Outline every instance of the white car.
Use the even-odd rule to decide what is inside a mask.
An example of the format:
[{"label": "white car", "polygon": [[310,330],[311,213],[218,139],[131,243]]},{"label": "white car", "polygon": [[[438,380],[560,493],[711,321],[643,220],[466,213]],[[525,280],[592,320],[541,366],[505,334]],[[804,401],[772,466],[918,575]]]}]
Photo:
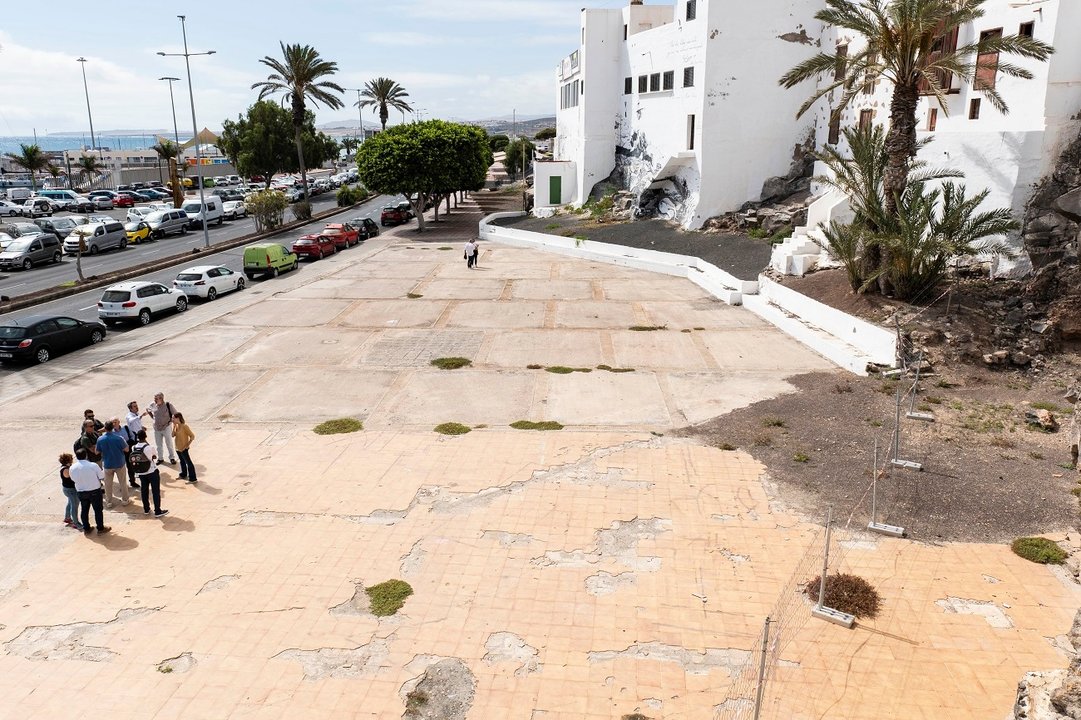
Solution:
[{"label": "white car", "polygon": [[148,215],[155,211],[147,206],[139,206],[128,209],[126,217],[128,222],[140,222]]},{"label": "white car", "polygon": [[233,201],[225,201],[223,204],[223,214],[225,218],[232,220],[248,216],[245,203],[243,201],[235,200]]},{"label": "white car", "polygon": [[0,200],[0,215],[12,217],[20,215],[20,210],[21,206],[15,203],[5,200]]},{"label": "white car", "polygon": [[243,290],[245,286],[245,280],[244,275],[222,266],[207,265],[190,267],[181,271],[172,285],[190,297],[199,297],[212,302],[219,294],[235,290]]},{"label": "white car", "polygon": [[185,312],[189,306],[187,296],[182,291],[154,282],[134,281],[117,284],[106,289],[98,303],[98,315],[104,324],[112,326],[122,321],[134,321],[141,325],[148,325],[154,317],[169,312]]},{"label": "white car", "polygon": [[90,198],[95,210],[110,210],[114,208],[113,200],[109,196],[100,195]]},{"label": "white car", "polygon": [[26,217],[33,218],[43,216],[51,216],[55,210],[54,206],[48,199],[40,197],[33,197],[26,200],[20,208],[20,214]]}]

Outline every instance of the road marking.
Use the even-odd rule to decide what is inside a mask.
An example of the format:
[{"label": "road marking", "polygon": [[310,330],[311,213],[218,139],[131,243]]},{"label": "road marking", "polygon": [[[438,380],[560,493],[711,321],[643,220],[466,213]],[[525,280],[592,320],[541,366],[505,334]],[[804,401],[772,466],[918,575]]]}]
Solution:
[{"label": "road marking", "polygon": [[79,308],[79,312],[88,310],[93,309],[97,307],[96,303],[95,305],[90,306],[81,308]]}]

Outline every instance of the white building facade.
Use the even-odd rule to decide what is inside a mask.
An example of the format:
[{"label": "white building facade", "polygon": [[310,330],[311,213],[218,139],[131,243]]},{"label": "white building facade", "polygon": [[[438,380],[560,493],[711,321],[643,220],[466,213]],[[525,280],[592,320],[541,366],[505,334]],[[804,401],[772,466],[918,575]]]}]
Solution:
[{"label": "white building facade", "polygon": [[[812,15],[824,6],[821,0],[682,0],[664,5],[631,4],[618,10],[582,10],[580,48],[560,65],[555,164],[537,163],[536,206],[585,203],[593,186],[617,170],[616,179],[637,194],[659,189],[669,198],[670,217],[693,229],[710,217],[739,208],[744,202],[762,200],[766,181],[788,175],[805,150],[844,141],[839,129],[865,123],[888,124],[891,86],[886,80],[860,94],[833,126],[830,122],[831,105],[840,96],[826,97],[801,120],[795,120],[798,107],[815,90],[812,82],[788,91],[777,85],[781,75],[816,52],[847,44],[850,55],[859,51],[859,39],[822,26]],[[979,23],[959,28],[955,41],[960,46],[979,39],[981,33],[1028,34],[1055,47],[1049,62],[1003,59],[1030,69],[1031,81],[984,73],[980,81],[993,83],[1010,108],[1008,115],[995,110],[978,86],[952,78],[946,109],[938,108],[934,97],[922,98],[919,109],[920,136],[935,136],[920,156],[932,165],[961,169],[972,192],[988,188],[987,207],[1009,207],[1020,216],[1036,184],[1046,176],[1081,124],[1081,0],[987,0]],[[830,219],[831,207],[812,208],[811,220]],[[843,204],[841,198],[826,198],[818,205]]]}]

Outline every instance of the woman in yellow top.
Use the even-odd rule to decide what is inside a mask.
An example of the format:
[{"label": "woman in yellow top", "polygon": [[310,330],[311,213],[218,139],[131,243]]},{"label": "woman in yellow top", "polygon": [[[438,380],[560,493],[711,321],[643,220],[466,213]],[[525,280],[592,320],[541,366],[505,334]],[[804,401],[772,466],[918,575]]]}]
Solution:
[{"label": "woman in yellow top", "polygon": [[173,412],[173,427],[172,434],[175,441],[175,447],[180,460],[180,473],[178,477],[186,480],[190,483],[196,483],[197,479],[195,467],[190,457],[189,449],[195,438],[195,434],[185,422],[183,414],[179,412]]}]

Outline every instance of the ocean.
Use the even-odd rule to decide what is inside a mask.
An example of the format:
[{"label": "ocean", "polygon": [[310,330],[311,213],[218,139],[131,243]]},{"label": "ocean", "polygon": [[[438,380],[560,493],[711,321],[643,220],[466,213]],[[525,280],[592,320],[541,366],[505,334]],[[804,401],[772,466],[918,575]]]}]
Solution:
[{"label": "ocean", "polygon": [[[148,148],[156,142],[156,135],[152,133],[138,135],[96,135],[97,145],[113,150],[131,150]],[[84,135],[64,134],[46,135],[37,135],[36,144],[44,151],[78,150],[90,145],[90,136],[88,132]],[[0,136],[0,153],[19,153],[21,144],[34,144],[36,139],[32,136]],[[181,144],[191,137],[183,134],[180,138]],[[168,133],[166,137],[172,138],[172,133]]]}]

